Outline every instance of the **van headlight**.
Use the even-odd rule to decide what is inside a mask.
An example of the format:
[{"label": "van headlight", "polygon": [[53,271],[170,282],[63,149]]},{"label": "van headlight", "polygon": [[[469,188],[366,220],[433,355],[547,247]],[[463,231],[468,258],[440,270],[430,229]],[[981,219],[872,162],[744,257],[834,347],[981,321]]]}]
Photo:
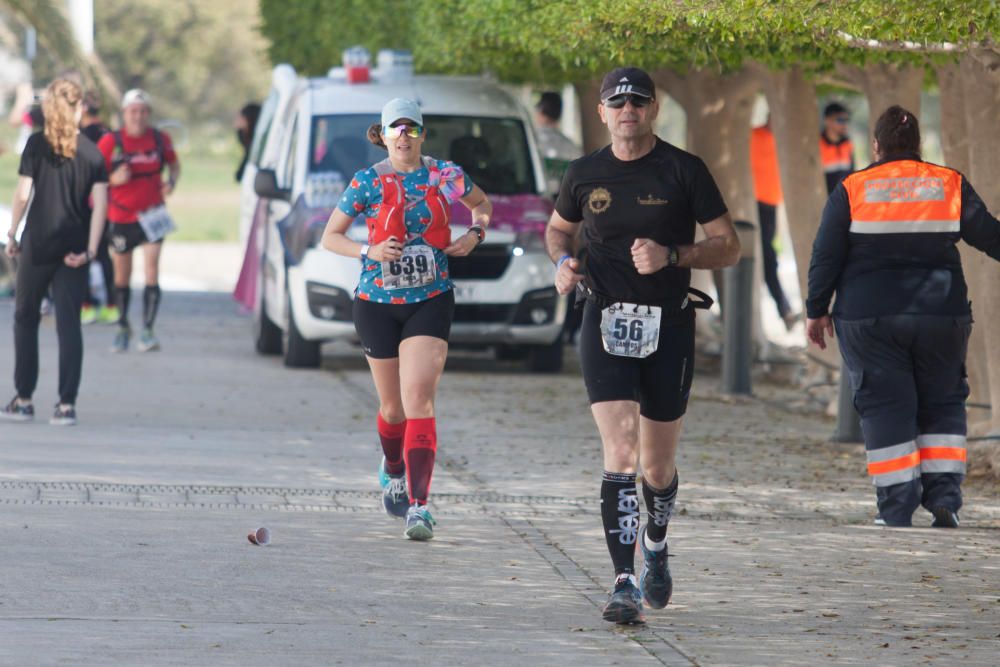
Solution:
[{"label": "van headlight", "polygon": [[515,237],[512,249],[512,255],[516,257],[521,256],[528,252],[545,252],[545,245],[543,233],[537,232],[519,232]]}]

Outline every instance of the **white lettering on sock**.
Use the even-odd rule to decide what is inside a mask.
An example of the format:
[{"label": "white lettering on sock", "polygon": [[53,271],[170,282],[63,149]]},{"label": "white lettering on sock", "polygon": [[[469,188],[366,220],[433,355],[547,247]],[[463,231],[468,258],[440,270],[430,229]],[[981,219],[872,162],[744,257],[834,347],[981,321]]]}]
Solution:
[{"label": "white lettering on sock", "polygon": [[620,489],[618,493],[619,529],[610,530],[609,533],[618,533],[618,538],[621,544],[630,545],[636,542],[639,530],[639,500],[634,487],[630,489]]}]

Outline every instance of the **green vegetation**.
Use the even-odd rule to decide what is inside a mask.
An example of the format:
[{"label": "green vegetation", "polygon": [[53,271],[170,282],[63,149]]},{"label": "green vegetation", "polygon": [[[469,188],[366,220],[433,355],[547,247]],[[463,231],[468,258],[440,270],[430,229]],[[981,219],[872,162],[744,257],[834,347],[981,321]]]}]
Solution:
[{"label": "green vegetation", "polygon": [[[230,155],[214,155],[189,151],[179,151],[182,168],[182,176],[176,192],[168,201],[168,206],[179,228],[170,239],[189,241],[236,241],[238,237],[239,186],[232,178],[239,160],[234,152]],[[17,178],[19,156],[9,150],[0,155],[0,203],[10,207]]]}]

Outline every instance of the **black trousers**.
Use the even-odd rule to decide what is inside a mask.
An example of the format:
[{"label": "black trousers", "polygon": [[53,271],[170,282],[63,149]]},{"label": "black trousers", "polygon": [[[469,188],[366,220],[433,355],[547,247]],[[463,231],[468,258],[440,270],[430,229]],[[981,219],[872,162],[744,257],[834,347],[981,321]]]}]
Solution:
[{"label": "black trousers", "polygon": [[783,318],[792,310],[784,293],[778,277],[778,264],[776,252],[773,244],[776,232],[776,207],[757,201],[758,207],[762,253],[762,264],[764,280],[777,307],[779,315]]},{"label": "black trousers", "polygon": [[[115,301],[114,296],[114,277],[113,266],[110,254],[110,239],[108,235],[108,225],[106,225],[103,239],[99,245],[96,260],[100,265],[105,287],[106,299],[104,305],[109,306],[114,305]],[[100,303],[90,286],[88,273],[88,290],[85,299],[85,303],[96,306]]]},{"label": "black trousers", "polygon": [[914,512],[921,504],[929,510],[941,506],[956,512],[962,505],[961,485],[966,472],[966,418],[965,401],[970,392],[965,372],[967,343],[971,330],[971,316],[894,315],[853,321],[836,319],[835,324],[843,360],[854,392],[854,402],[860,416],[867,452],[868,470],[875,486],[879,512],[888,525],[909,526]]},{"label": "black trousers", "polygon": [[39,370],[39,349],[38,332],[41,318],[40,309],[42,301],[51,286],[59,347],[59,389],[60,403],[75,404],[81,379],[83,345],[80,318],[80,309],[88,288],[88,267],[70,268],[61,262],[36,264],[31,259],[30,242],[25,242],[18,260],[14,322],[15,356],[15,385],[18,396],[24,399],[31,398],[36,388]]}]

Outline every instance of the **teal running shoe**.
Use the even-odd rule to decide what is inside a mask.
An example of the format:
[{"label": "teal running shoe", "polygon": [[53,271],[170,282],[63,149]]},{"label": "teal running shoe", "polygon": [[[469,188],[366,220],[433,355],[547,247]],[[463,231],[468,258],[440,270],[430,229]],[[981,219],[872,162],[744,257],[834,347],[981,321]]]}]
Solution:
[{"label": "teal running shoe", "polygon": [[433,526],[437,523],[425,506],[421,506],[415,504],[410,506],[406,514],[406,527],[404,535],[411,540],[424,541],[429,540],[433,538]]},{"label": "teal running shoe", "polygon": [[383,491],[382,500],[384,508],[389,515],[400,518],[405,518],[410,507],[405,472],[398,475],[391,475],[385,471],[385,457],[383,457],[379,467],[379,482]]},{"label": "teal running shoe", "polygon": [[616,579],[615,586],[603,611],[604,620],[624,625],[645,623],[639,588],[634,584],[630,575],[622,574]]},{"label": "teal running shoe", "polygon": [[647,603],[654,609],[662,609],[667,605],[672,594],[672,579],[667,561],[668,553],[666,546],[660,551],[655,552],[647,549],[645,543],[646,527],[644,526],[638,539],[644,560],[644,566],[639,581],[639,587]]}]

